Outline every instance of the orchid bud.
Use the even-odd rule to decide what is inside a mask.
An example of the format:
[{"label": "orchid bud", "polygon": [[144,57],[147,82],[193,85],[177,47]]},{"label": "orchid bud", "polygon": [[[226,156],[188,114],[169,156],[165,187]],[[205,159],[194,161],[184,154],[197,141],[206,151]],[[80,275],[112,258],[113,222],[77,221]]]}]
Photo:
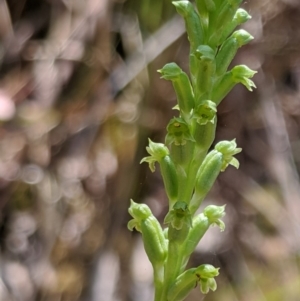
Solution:
[{"label": "orchid bud", "polygon": [[157,266],[159,264],[163,264],[166,258],[167,254],[167,243],[162,229],[159,223],[152,213],[150,209],[147,205],[135,203],[132,199],[131,204],[129,210],[128,210],[133,219],[128,222],[128,228],[132,231],[134,227],[140,232],[142,233],[144,246],[147,255],[149,259],[153,266]]},{"label": "orchid bud", "polygon": [[211,189],[217,177],[221,171],[223,164],[223,155],[219,152],[217,150],[213,150],[206,156],[203,162],[200,167],[196,177],[195,191],[190,203],[189,207],[191,214],[194,214],[201,204],[203,200],[208,193]]},{"label": "orchid bud", "polygon": [[158,70],[162,75],[161,77],[167,80],[171,80],[175,91],[177,96],[177,99],[180,111],[186,116],[188,117],[190,113],[194,106],[194,95],[190,81],[186,73],[182,71],[182,69],[175,63],[170,63],[165,65],[162,69]]},{"label": "orchid bud", "polygon": [[223,171],[228,167],[226,166],[231,165],[238,169],[239,167],[239,163],[237,159],[233,157],[236,154],[241,152],[242,150],[241,148],[237,148],[236,145],[235,139],[231,141],[222,141],[217,144],[216,143],[215,149],[219,151],[219,152],[223,154],[223,162],[221,171]]},{"label": "orchid bud", "polygon": [[253,86],[255,88],[256,87],[253,81],[249,79],[253,77],[257,72],[252,70],[246,66],[244,65],[238,65],[240,66],[236,66],[231,70],[227,72],[215,82],[212,90],[211,99],[214,103],[215,102],[217,106],[221,101],[233,88],[237,83],[241,83],[246,86],[246,88],[250,91],[252,91]]},{"label": "orchid bud", "polygon": [[231,37],[226,40],[221,47],[216,57],[216,75],[220,76],[226,72],[228,67],[235,56],[237,52],[238,48],[246,44],[252,40],[253,38],[249,33],[244,30],[240,29],[242,30],[235,31],[231,36]]},{"label": "orchid bud", "polygon": [[174,164],[172,160],[169,155],[169,150],[164,144],[160,143],[154,143],[149,138],[149,147],[145,147],[150,156],[143,158],[140,163],[145,162],[149,163],[150,170],[153,172],[155,171],[155,164],[156,160],[160,165],[160,168],[163,180],[167,195],[169,199],[170,203],[174,203],[177,199],[178,193],[178,181],[176,169]]},{"label": "orchid bud", "polygon": [[196,50],[199,45],[203,44],[203,30],[199,15],[198,14],[195,9],[192,3],[188,1],[174,1],[173,4],[176,8],[177,12],[184,18],[189,41],[190,42],[191,52],[197,51]]},{"label": "orchid bud", "polygon": [[206,294],[209,289],[216,290],[216,285],[214,281],[208,281],[219,275],[218,268],[213,267],[213,266],[208,264],[204,264],[197,268],[193,268],[189,269],[177,277],[174,283],[171,287],[169,291],[167,300],[177,301],[181,301],[185,299],[192,289],[196,287],[199,281],[201,291]]},{"label": "orchid bud", "polygon": [[225,225],[221,218],[224,217],[225,213],[225,204],[224,206],[208,205],[204,210],[204,215],[208,218],[210,225],[216,225],[221,229],[219,230],[224,231],[225,229]]}]

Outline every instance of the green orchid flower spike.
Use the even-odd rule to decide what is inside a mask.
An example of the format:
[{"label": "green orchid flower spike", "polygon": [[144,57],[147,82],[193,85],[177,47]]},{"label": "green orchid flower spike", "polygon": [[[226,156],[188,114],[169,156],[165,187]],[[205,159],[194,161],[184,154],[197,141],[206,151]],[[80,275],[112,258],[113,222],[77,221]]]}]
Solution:
[{"label": "green orchid flower spike", "polygon": [[213,226],[217,226],[222,231],[226,230],[223,218],[225,214],[225,206],[208,205],[199,213],[199,208],[217,180],[220,173],[231,167],[239,168],[239,162],[236,156],[242,149],[237,146],[236,140],[232,137],[227,141],[220,141],[213,146],[217,127],[217,107],[237,84],[242,84],[251,92],[256,85],[251,79],[257,72],[244,65],[234,66],[228,70],[239,49],[253,40],[252,35],[246,31],[237,27],[252,18],[247,11],[239,7],[243,0],[195,0],[195,4],[190,1],[185,0],[172,2],[185,23],[190,48],[189,55],[189,72],[185,72],[175,63],[169,63],[159,70],[162,79],[171,81],[177,98],[177,104],[174,108],[174,116],[167,125],[165,143],[152,142],[149,138],[149,144],[146,148],[149,155],[142,159],[141,163],[146,162],[153,173],[158,165],[168,200],[168,206],[164,220],[164,230],[147,205],[136,203],[132,201],[128,211],[132,218],[127,224],[130,231],[136,230],[142,234],[145,251],[153,267],[154,283],[154,301],[183,301],[195,287],[199,286],[201,293],[206,294],[217,289],[216,278],[219,274],[219,268],[207,264],[187,269],[190,257],[205,234]]}]

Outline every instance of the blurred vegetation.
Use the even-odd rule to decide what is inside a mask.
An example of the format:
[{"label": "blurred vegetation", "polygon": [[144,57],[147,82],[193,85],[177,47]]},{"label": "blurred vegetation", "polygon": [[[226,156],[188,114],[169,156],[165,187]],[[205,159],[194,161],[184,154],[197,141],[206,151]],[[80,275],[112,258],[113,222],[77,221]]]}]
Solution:
[{"label": "blurred vegetation", "polygon": [[[148,136],[156,142],[163,139],[167,122],[176,112],[171,110],[176,100],[169,82],[160,80],[156,70],[173,60],[186,69],[188,46],[182,21],[176,15],[170,0],[2,0],[0,4],[0,271],[0,301],[33,301],[120,300],[125,301],[152,300],[151,270],[138,237],[127,230],[129,198],[146,202],[158,217],[164,216],[167,203],[159,173],[150,173],[146,164],[138,165],[144,155]],[[217,291],[206,296],[204,300],[275,301],[299,301],[300,289],[300,191],[299,180],[300,158],[300,54],[300,32],[299,28],[300,4],[298,0],[248,0],[243,4],[253,17],[246,28],[256,39],[241,50],[234,63],[241,62],[260,72],[254,79],[258,88],[254,93],[249,93],[242,87],[237,87],[220,106],[217,140],[236,138],[243,151],[239,156],[241,166],[239,170],[227,170],[220,178],[206,203],[227,204],[226,230],[221,236],[214,229],[206,235],[193,259],[194,265],[208,262],[221,267]],[[187,300],[203,300],[198,288]]]}]

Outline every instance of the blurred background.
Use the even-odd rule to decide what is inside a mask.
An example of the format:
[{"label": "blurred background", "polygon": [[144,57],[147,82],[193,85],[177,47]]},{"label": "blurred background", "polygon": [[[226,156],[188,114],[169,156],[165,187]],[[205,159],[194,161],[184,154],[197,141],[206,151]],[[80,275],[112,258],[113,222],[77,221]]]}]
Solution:
[{"label": "blurred background", "polygon": [[[167,202],[159,172],[151,173],[146,164],[138,164],[145,152],[148,137],[157,142],[164,140],[166,123],[174,115],[175,96],[170,83],[160,79],[156,70],[173,60],[186,70],[188,66],[188,45],[183,23],[168,0],[0,0],[0,301],[153,301],[152,271],[143,249],[140,235],[127,230],[129,198],[147,203],[161,221],[167,211]],[[226,231],[220,234],[214,227],[207,233],[191,260],[191,265],[210,263],[221,268],[221,274],[217,279],[219,290],[204,297],[196,288],[187,300],[226,301],[300,301],[300,189],[299,180],[300,156],[300,0],[247,0],[243,5],[253,17],[243,27],[255,37],[254,41],[240,50],[233,64],[245,64],[260,72],[253,78],[258,88],[252,94],[240,85],[223,101],[218,110],[218,127],[216,141],[236,139],[243,152],[237,156],[242,166],[237,170],[229,168],[219,178],[204,204],[226,204]]]}]

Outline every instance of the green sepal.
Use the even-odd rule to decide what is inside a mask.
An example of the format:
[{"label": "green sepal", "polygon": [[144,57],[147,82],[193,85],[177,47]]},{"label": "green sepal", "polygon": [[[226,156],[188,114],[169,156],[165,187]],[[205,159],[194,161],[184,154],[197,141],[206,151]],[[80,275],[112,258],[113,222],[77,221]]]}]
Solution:
[{"label": "green sepal", "polygon": [[204,215],[208,218],[209,222],[211,225],[215,225],[219,227],[221,231],[224,231],[225,229],[225,223],[220,219],[224,217],[225,213],[225,206],[227,205],[220,206],[212,205],[208,205],[204,210]]},{"label": "green sepal", "polygon": [[205,125],[209,122],[213,124],[216,122],[216,118],[217,107],[215,103],[209,100],[204,100],[206,101],[201,102],[194,110],[192,118],[197,120],[195,121],[200,125]]},{"label": "green sepal", "polygon": [[245,65],[239,65],[237,66],[236,66],[231,70],[232,78],[235,83],[242,83],[249,91],[253,91],[252,87],[253,88],[257,88],[256,87],[253,81],[248,78],[251,78],[258,72],[251,69]]},{"label": "green sepal", "polygon": [[191,134],[190,131],[189,127],[186,121],[183,119],[179,117],[175,117],[170,120],[170,121],[167,127],[166,144],[170,145],[171,144],[180,145],[184,145],[189,141],[194,141],[194,139]]},{"label": "green sepal", "polygon": [[141,163],[145,162],[149,163],[149,167],[152,172],[156,171],[155,170],[155,162],[160,162],[165,156],[169,155],[169,151],[167,147],[164,144],[160,143],[156,143],[148,139],[149,141],[149,146],[145,148],[150,155],[150,156],[145,157],[139,162]]},{"label": "green sepal", "polygon": [[161,72],[161,78],[168,80],[174,81],[172,80],[177,80],[183,72],[182,70],[176,63],[172,62],[167,64],[161,69],[157,70],[160,74]]},{"label": "green sepal", "polygon": [[238,169],[239,167],[239,163],[237,159],[233,157],[236,154],[241,152],[242,150],[241,148],[237,148],[237,145],[235,139],[231,140],[233,141],[222,141],[216,144],[215,149],[216,150],[223,154],[223,162],[221,171],[225,171],[228,165],[231,165]]},{"label": "green sepal", "polygon": [[[128,210],[129,214],[135,219],[138,221],[140,221],[149,217],[152,213],[149,207],[145,204],[141,204],[134,202],[131,198],[130,202],[130,206]],[[130,229],[131,231],[133,230],[131,229]]]},{"label": "green sepal", "polygon": [[219,268],[215,268],[215,267],[209,264],[204,264],[200,266],[199,266],[196,271],[197,276],[204,279],[213,278],[219,275]]},{"label": "green sepal", "polygon": [[237,26],[246,22],[252,18],[250,14],[244,9],[242,8],[238,8],[236,12],[233,19],[233,24],[234,22],[235,26]]},{"label": "green sepal", "polygon": [[215,268],[214,266],[206,264],[199,267],[197,272],[200,277],[199,278],[200,289],[203,294],[207,294],[211,288],[212,291],[215,291],[217,289],[217,285],[215,279],[213,278],[219,275],[219,268]]},{"label": "green sepal", "polygon": [[209,291],[210,290],[215,291],[217,288],[217,284],[215,279],[213,278],[203,278],[205,279],[200,279],[199,284],[200,282],[200,289],[203,294],[207,294]]},{"label": "green sepal", "polygon": [[215,57],[215,51],[208,45],[200,45],[196,50],[195,54],[196,56],[199,60],[208,61],[213,61]]},{"label": "green sepal", "polygon": [[255,38],[249,33],[245,30],[243,29],[239,29],[232,34],[230,38],[233,38],[237,40],[239,48],[247,44]]},{"label": "green sepal", "polygon": [[192,219],[188,206],[185,202],[179,201],[177,201],[174,205],[172,209],[168,212],[164,220],[165,225],[166,224],[171,224],[173,228],[177,230],[181,230],[185,224],[189,227],[192,227]]}]

